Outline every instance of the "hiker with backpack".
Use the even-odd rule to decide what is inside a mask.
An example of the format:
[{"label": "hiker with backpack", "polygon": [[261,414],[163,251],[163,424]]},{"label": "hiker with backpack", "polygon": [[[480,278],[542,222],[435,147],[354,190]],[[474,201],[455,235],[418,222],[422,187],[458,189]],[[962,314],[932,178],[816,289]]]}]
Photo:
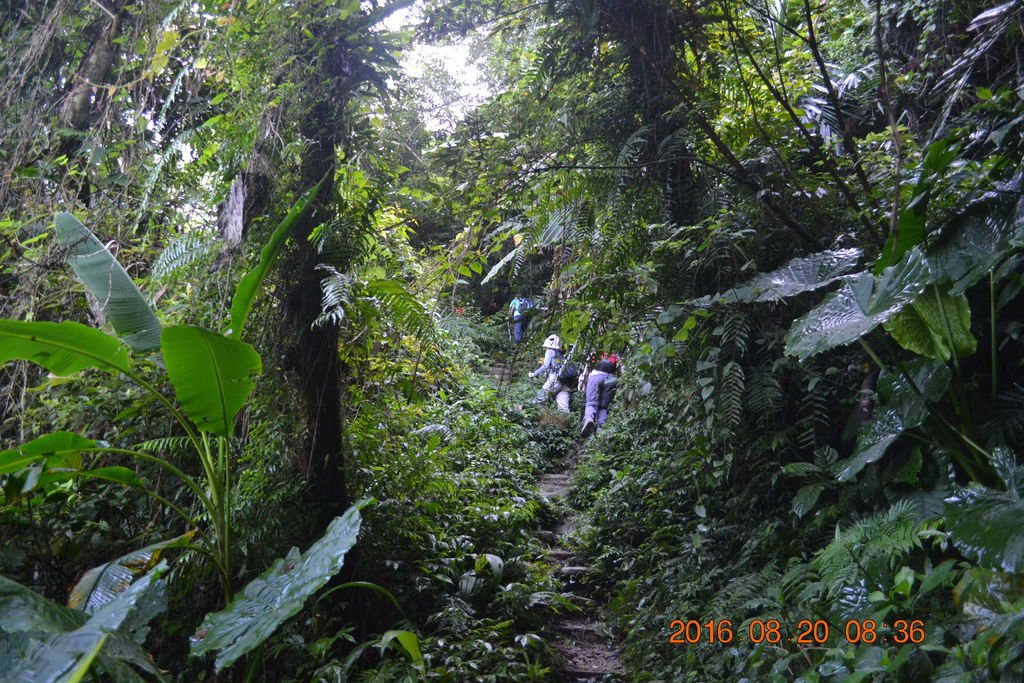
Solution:
[{"label": "hiker with backpack", "polygon": [[542,388],[535,399],[535,403],[545,403],[553,396],[559,411],[565,413],[569,413],[570,392],[574,390],[578,377],[578,370],[574,364],[565,362],[558,335],[552,334],[546,338],[543,344],[545,355],[541,366],[534,371],[529,373],[530,378],[545,376],[546,380]]},{"label": "hiker with backpack", "polygon": [[581,433],[583,437],[589,436],[603,426],[606,421],[610,404],[613,398],[620,365],[618,356],[614,354],[602,354],[601,358],[596,362],[586,378],[585,400],[586,400]]},{"label": "hiker with backpack", "polygon": [[507,317],[512,321],[514,341],[518,344],[521,340],[528,323],[527,311],[534,306],[532,301],[520,292],[510,303]]}]

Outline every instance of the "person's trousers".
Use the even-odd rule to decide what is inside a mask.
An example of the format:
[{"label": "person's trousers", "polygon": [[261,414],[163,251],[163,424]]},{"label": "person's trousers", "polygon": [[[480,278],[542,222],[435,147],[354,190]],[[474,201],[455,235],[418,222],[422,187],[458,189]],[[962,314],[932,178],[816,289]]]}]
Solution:
[{"label": "person's trousers", "polygon": [[538,394],[535,400],[536,403],[544,403],[549,400],[552,395],[555,397],[557,407],[560,412],[568,413],[570,409],[570,389],[559,381],[556,377],[548,380]]},{"label": "person's trousers", "polygon": [[526,320],[524,316],[513,317],[513,324],[514,339],[516,343],[520,342],[525,330]]},{"label": "person's trousers", "polygon": [[600,428],[607,420],[608,409],[614,395],[616,377],[609,373],[595,370],[591,372],[588,378],[586,388],[586,401],[583,422],[592,421]]}]

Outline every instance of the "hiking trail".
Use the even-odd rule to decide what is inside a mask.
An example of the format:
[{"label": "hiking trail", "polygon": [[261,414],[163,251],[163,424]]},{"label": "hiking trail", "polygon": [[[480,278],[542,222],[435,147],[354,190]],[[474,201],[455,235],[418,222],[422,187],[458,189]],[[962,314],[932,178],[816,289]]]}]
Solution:
[{"label": "hiking trail", "polygon": [[608,629],[604,621],[603,606],[595,598],[588,595],[591,591],[587,579],[591,571],[574,549],[574,537],[579,520],[575,511],[568,508],[564,501],[571,488],[571,480],[582,450],[582,443],[577,443],[566,452],[560,470],[542,475],[538,485],[541,498],[555,510],[563,512],[551,529],[540,531],[540,539],[549,545],[548,558],[552,573],[559,577],[582,611],[562,616],[554,623],[558,636],[554,646],[566,659],[561,669],[562,677],[558,679],[568,682],[597,682],[608,683],[626,681],[625,672],[614,649],[609,644]]}]

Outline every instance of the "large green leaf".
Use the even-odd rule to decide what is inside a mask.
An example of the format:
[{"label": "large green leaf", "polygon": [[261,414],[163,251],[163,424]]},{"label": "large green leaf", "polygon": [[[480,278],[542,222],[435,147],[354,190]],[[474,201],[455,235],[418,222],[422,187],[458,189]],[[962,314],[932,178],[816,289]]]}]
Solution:
[{"label": "large green leaf", "polygon": [[[1024,517],[1024,468],[1016,467],[1010,470],[1006,479],[1007,491],[998,491],[976,484],[959,492],[946,500],[944,508],[947,529],[954,544],[962,553],[987,568],[1019,574],[1024,572],[1024,525],[1020,524]],[[1011,454],[1004,448],[998,447],[993,454],[996,459],[1012,460]]]},{"label": "large green leaf", "polygon": [[994,271],[1002,261],[1017,251],[1016,247],[1024,237],[1024,204],[1016,201],[1016,187],[1009,190],[987,196],[971,204],[963,213],[946,225],[936,243],[927,253],[928,260],[934,272],[936,282],[953,282],[950,292],[955,295],[962,294],[971,286]]},{"label": "large green leaf", "polygon": [[775,300],[814,290],[834,282],[841,276],[855,267],[862,253],[860,249],[852,248],[820,252],[806,257],[794,259],[781,268],[767,273],[762,273],[740,286],[697,301],[703,303],[763,302]]},{"label": "large green leaf", "polygon": [[235,415],[241,409],[254,386],[254,379],[261,371],[261,359],[255,350],[248,344],[192,326],[177,326],[164,329],[162,336],[162,350],[169,378],[174,388],[179,403],[199,429],[225,436],[230,436]]},{"label": "large green leaf", "polygon": [[850,458],[836,464],[838,481],[850,481],[867,465],[880,459],[889,447],[906,431],[922,424],[928,415],[928,403],[939,400],[948,386],[951,375],[949,368],[943,362],[918,359],[908,365],[907,372],[914,383],[898,370],[884,370],[879,377],[878,386],[882,407],[877,418],[863,429],[858,438],[854,453]]},{"label": "large green leaf", "polygon": [[925,287],[930,277],[929,267],[921,252],[915,247],[897,265],[887,268],[877,277],[867,271],[843,278],[841,288],[829,296],[818,306],[793,324],[786,336],[786,354],[804,358],[856,340],[887,320],[918,297]]},{"label": "large green leaf", "polygon": [[300,554],[297,548],[292,548],[285,559],[278,559],[266,572],[246,586],[240,594],[222,611],[208,614],[191,640],[191,655],[198,656],[217,651],[216,667],[218,671],[232,664],[240,657],[265,641],[282,623],[301,609],[308,597],[321,588],[343,565],[345,555],[356,541],[361,521],[359,510],[369,502],[364,500],[350,508],[340,517],[333,520],[324,535],[313,544],[306,553]]},{"label": "large green leaf", "polygon": [[167,549],[187,545],[194,533],[190,532],[176,538],[150,545],[88,570],[77,581],[69,593],[68,606],[91,614],[105,604],[112,601],[141,575],[146,573],[158,562],[161,555]]},{"label": "large green leaf", "polygon": [[[154,596],[163,593],[163,585],[157,580],[166,570],[166,563],[160,563],[150,572],[98,609],[88,618],[81,612],[56,605],[16,582],[0,577],[0,648],[17,654],[6,662],[2,672],[9,680],[46,682],[71,680],[80,671],[84,661],[98,655],[105,669],[114,669],[118,660],[129,661],[159,677],[159,672],[137,646],[131,629],[138,628],[139,622],[132,619],[143,604],[152,605]],[[16,648],[2,647],[9,642],[16,643]],[[147,620],[155,615],[151,610],[147,610]],[[107,655],[99,654],[101,646]]]},{"label": "large green leaf", "polygon": [[133,281],[105,246],[75,217],[66,212],[58,214],[56,221],[57,237],[61,244],[68,249],[68,260],[81,280],[90,290],[118,334],[133,350],[141,352],[157,350],[160,344],[160,323]]},{"label": "large green leaf", "polygon": [[977,341],[970,331],[971,314],[966,296],[962,294],[954,296],[935,286],[931,286],[928,291],[885,323],[884,327],[901,346],[922,356],[949,361],[953,353],[960,357],[971,355],[976,349]]},{"label": "large green leaf", "polygon": [[928,146],[923,158],[917,182],[910,199],[900,212],[896,229],[889,237],[876,264],[874,272],[879,273],[886,267],[898,262],[908,251],[921,243],[925,235],[925,223],[928,205],[935,183],[956,157],[957,149],[954,138],[950,137],[935,141]]},{"label": "large green leaf", "polygon": [[0,364],[13,360],[26,360],[37,364],[56,375],[67,376],[88,368],[97,368],[110,372],[122,372],[131,370],[131,360],[127,350],[119,340],[93,328],[74,322],[53,323],[49,322],[31,322],[0,319]]},{"label": "large green leaf", "polygon": [[236,340],[241,338],[257,292],[276,260],[291,230],[320,190],[325,178],[320,181],[300,198],[273,232],[268,242],[263,249],[257,266],[243,277],[236,289],[230,309],[230,327],[226,334]]},{"label": "large green leaf", "polygon": [[70,464],[75,470],[80,467],[80,458],[75,462],[68,462],[69,457],[76,456],[84,449],[96,447],[95,441],[67,431],[50,433],[17,447],[0,452],[0,475],[16,472],[31,464],[43,461],[47,461],[57,466]]}]

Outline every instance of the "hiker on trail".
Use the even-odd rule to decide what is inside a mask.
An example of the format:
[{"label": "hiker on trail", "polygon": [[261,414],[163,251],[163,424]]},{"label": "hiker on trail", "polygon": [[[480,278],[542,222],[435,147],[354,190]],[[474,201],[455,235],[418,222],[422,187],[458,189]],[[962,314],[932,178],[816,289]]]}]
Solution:
[{"label": "hiker on trail", "polygon": [[542,388],[535,399],[535,403],[544,403],[554,396],[559,412],[569,413],[570,394],[575,388],[578,372],[575,365],[565,362],[558,335],[552,334],[545,339],[543,346],[545,353],[542,365],[537,369],[529,374],[530,378],[545,376],[546,380]]},{"label": "hiker on trail", "polygon": [[601,358],[595,363],[586,380],[585,407],[581,435],[586,438],[603,426],[607,419],[608,409],[613,398],[619,369],[619,357],[614,354],[602,354]]},{"label": "hiker on trail", "polygon": [[514,341],[518,344],[521,340],[528,322],[526,312],[533,307],[532,301],[521,293],[517,293],[519,294],[510,302],[508,312],[508,318],[512,321],[513,325]]}]

